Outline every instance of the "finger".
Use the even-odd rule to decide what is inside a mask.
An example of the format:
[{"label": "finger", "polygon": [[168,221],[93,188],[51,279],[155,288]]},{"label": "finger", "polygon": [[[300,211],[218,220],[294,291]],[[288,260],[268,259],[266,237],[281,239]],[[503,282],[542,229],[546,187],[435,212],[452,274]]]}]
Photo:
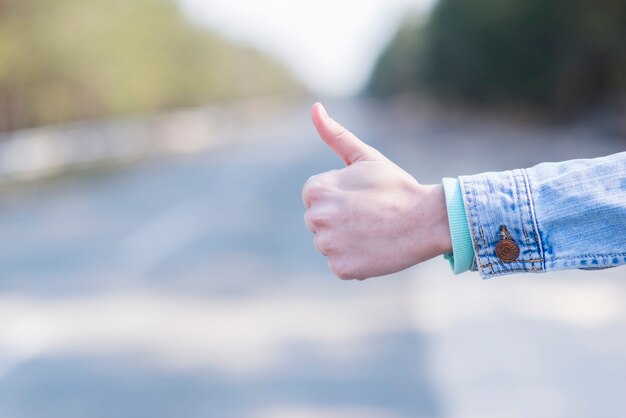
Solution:
[{"label": "finger", "polygon": [[336,188],[335,184],[336,180],[333,175],[333,173],[339,170],[330,170],[332,171],[311,176],[305,183],[302,190],[302,198],[305,208],[308,209],[317,201],[321,201],[334,192]]},{"label": "finger", "polygon": [[324,256],[328,256],[330,252],[330,248],[326,241],[324,240],[323,235],[324,234],[316,234],[313,239],[313,243],[315,248],[319,251],[318,252]]},{"label": "finger", "polygon": [[363,142],[357,137],[337,122],[330,118],[321,103],[314,103],[312,110],[312,116],[313,122],[318,133],[327,145],[340,157],[344,160],[347,165],[360,161],[374,160],[379,159],[382,155],[376,150]]},{"label": "finger", "polygon": [[311,218],[311,210],[307,210],[304,215],[304,222],[308,230],[313,233],[316,233],[316,228]]},{"label": "finger", "polygon": [[313,175],[306,181],[303,187],[302,192],[302,197],[303,203],[306,209],[309,209],[311,206],[311,193],[312,185],[316,179],[319,175]]},{"label": "finger", "polygon": [[306,209],[310,209],[311,207],[311,201],[307,192],[307,189],[303,189],[302,196],[303,203]]},{"label": "finger", "polygon": [[353,280],[353,278],[343,270],[339,268],[338,267],[338,262],[336,258],[330,257],[329,257],[327,262],[329,270],[334,274],[340,279],[345,281],[346,280]]}]

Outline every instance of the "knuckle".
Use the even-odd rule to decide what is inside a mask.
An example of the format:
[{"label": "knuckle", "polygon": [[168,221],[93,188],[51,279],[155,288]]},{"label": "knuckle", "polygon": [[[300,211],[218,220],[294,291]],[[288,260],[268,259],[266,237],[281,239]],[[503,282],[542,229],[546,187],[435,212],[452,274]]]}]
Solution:
[{"label": "knuckle", "polygon": [[314,244],[317,249],[323,254],[328,255],[333,252],[333,247],[331,239],[327,238],[325,234],[318,233],[314,238]]},{"label": "knuckle", "polygon": [[337,258],[329,258],[329,269],[339,278],[343,280],[351,280],[356,278],[353,273],[347,264],[338,260]]},{"label": "knuckle", "polygon": [[348,136],[351,135],[351,132],[347,129],[345,127],[341,126],[341,129],[335,133],[334,134],[333,136],[335,140],[340,140],[344,139]]},{"label": "knuckle", "polygon": [[302,192],[304,198],[310,200],[315,198],[319,196],[323,185],[320,184],[319,175],[316,176],[313,176],[307,181],[303,187]]},{"label": "knuckle", "polygon": [[309,189],[319,187],[322,182],[323,177],[324,173],[320,174],[317,174],[310,177],[308,179],[305,183],[304,187],[305,189]]},{"label": "knuckle", "polygon": [[305,191],[304,195],[309,201],[318,200],[321,196],[321,190],[317,187],[310,187]]},{"label": "knuckle", "polygon": [[314,232],[315,228],[314,229],[315,225],[312,222],[310,216],[310,209],[304,212],[304,222],[307,228],[308,229],[312,232]]},{"label": "knuckle", "polygon": [[316,226],[317,227],[321,227],[328,226],[329,222],[328,216],[326,216],[322,213],[319,211],[312,211],[309,215],[309,219],[312,225]]},{"label": "knuckle", "polygon": [[314,175],[309,178],[305,183],[304,188],[312,188],[315,189],[328,187],[335,182],[333,180],[336,175],[337,170],[331,170],[326,172]]},{"label": "knuckle", "polygon": [[337,170],[332,170],[332,171],[311,176],[305,183],[302,190],[302,197],[307,207],[313,203],[331,195],[335,189],[336,179],[336,175],[334,172]]}]

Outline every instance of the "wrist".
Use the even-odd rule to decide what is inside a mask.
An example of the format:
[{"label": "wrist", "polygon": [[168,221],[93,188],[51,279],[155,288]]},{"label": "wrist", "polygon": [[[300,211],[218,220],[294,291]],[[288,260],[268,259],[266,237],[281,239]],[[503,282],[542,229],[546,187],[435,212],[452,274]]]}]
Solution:
[{"label": "wrist", "polygon": [[452,251],[452,247],[444,189],[441,184],[433,185],[422,185],[418,184],[414,195],[417,203],[414,212],[415,218],[411,224],[415,233],[413,241],[415,251],[414,258],[415,256],[414,264],[448,253]]},{"label": "wrist", "polygon": [[431,234],[433,241],[433,249],[435,252],[434,256],[438,256],[452,252],[452,243],[449,225],[448,214],[446,205],[445,192],[442,184],[428,186],[430,189],[430,207],[431,205],[430,217],[432,221],[431,228]]}]

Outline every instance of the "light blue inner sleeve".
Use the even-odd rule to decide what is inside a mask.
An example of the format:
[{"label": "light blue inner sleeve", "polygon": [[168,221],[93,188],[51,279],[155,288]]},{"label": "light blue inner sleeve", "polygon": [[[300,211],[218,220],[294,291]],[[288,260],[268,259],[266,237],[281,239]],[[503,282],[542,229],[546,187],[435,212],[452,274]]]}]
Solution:
[{"label": "light blue inner sleeve", "polygon": [[448,260],[452,269],[455,274],[459,274],[469,270],[472,266],[474,260],[475,254],[474,248],[468,225],[468,220],[465,210],[460,182],[455,178],[445,178],[442,180],[444,189],[451,237],[452,245],[452,253],[445,254],[444,258]]}]

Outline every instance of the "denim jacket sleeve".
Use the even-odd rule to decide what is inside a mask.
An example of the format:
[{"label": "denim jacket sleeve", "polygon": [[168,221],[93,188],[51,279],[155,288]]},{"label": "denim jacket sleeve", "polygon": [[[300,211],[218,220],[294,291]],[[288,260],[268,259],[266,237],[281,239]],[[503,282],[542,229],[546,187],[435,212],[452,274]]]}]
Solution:
[{"label": "denim jacket sleeve", "polygon": [[[626,151],[601,158],[574,160],[557,163],[543,163],[531,168],[458,177],[460,184],[475,252],[475,261],[473,269],[477,269],[484,278],[518,272],[542,272],[574,268],[587,269],[606,268],[626,264]],[[510,251],[503,255],[502,250],[505,246]]]}]

